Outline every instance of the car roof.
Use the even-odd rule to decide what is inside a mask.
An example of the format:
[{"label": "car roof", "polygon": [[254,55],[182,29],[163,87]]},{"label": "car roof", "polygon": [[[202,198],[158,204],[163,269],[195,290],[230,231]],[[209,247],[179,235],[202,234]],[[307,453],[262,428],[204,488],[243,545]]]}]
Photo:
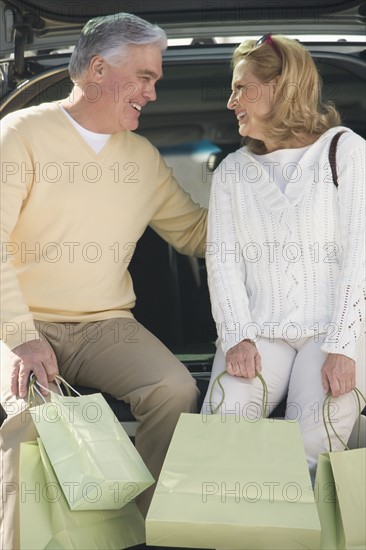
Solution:
[{"label": "car roof", "polygon": [[265,17],[266,12],[270,13],[273,19],[278,20],[288,17],[304,18],[308,16],[334,14],[342,12],[352,7],[359,7],[364,3],[360,0],[261,0],[260,5],[250,0],[224,0],[214,0],[198,2],[194,0],[153,0],[143,1],[103,0],[103,2],[92,2],[88,0],[67,0],[67,2],[51,2],[47,0],[4,0],[7,5],[16,7],[23,13],[30,13],[37,14],[41,18],[53,21],[83,24],[90,18],[125,11],[134,13],[148,19],[154,19],[156,23],[169,23],[189,21],[221,21],[225,11],[225,18],[236,20],[245,14],[247,21]]},{"label": "car roof", "polygon": [[219,36],[234,37],[251,34],[255,35],[270,32],[286,34],[300,32],[305,35],[323,34],[352,37],[364,35],[366,16],[365,3],[359,0],[263,0],[259,3],[248,0],[204,0],[199,2],[195,0],[148,0],[143,1],[105,0],[101,2],[86,0],[51,1],[47,0],[1,0],[2,18],[3,27],[0,40],[0,56],[4,57],[14,52],[14,33],[24,33],[25,49],[38,50],[49,50],[75,44],[83,26],[90,18],[126,11],[137,14],[151,22],[162,25],[170,39],[187,38],[194,40],[209,40]]}]

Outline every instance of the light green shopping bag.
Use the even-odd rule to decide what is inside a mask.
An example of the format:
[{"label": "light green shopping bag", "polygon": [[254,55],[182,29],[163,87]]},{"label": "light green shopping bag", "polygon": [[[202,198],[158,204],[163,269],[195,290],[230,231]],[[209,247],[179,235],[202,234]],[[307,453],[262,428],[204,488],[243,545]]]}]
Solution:
[{"label": "light green shopping bag", "polygon": [[[106,401],[100,393],[90,395],[64,396],[51,391],[51,401],[30,409],[34,423],[53,467],[59,483],[72,510],[88,510],[117,509],[122,507],[155,482],[138,452]],[[30,390],[36,389],[34,382]]]},{"label": "light green shopping bag", "polygon": [[298,423],[279,420],[259,419],[255,421],[231,416],[182,414],[176,427],[146,519],[146,537],[148,545],[194,548],[265,549],[320,549],[320,524]]},{"label": "light green shopping bag", "polygon": [[[317,496],[318,507],[322,528],[321,544],[320,548],[326,550],[364,550],[366,546],[366,454],[365,443],[359,441],[358,446],[364,447],[351,450],[344,444],[346,450],[342,451],[325,453],[319,456],[315,485]],[[334,427],[328,417],[324,418],[326,429],[328,424],[334,432]],[[359,427],[364,430],[365,417],[361,417]],[[326,406],[330,401],[329,395],[324,403],[323,412],[328,410]]]},{"label": "light green shopping bag", "polygon": [[21,444],[20,457],[20,550],[69,550],[73,549],[82,550],[119,550],[144,542],[145,538],[144,520],[140,514],[135,503],[130,503],[119,510],[97,511],[71,511],[58,483],[42,444],[40,440]]}]

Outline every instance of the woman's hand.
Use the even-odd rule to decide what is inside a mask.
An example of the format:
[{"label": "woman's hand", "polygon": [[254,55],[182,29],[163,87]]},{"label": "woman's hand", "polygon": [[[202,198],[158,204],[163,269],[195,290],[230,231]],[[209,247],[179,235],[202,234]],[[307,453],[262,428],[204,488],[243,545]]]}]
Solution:
[{"label": "woman's hand", "polygon": [[252,340],[245,339],[229,349],[226,355],[226,369],[229,375],[247,378],[254,378],[257,372],[261,372],[261,358],[255,344]]},{"label": "woman's hand", "polygon": [[321,372],[323,386],[326,392],[331,391],[333,397],[337,397],[351,391],[355,388],[356,380],[356,376],[355,361],[341,354],[337,354],[329,353],[323,365]]}]

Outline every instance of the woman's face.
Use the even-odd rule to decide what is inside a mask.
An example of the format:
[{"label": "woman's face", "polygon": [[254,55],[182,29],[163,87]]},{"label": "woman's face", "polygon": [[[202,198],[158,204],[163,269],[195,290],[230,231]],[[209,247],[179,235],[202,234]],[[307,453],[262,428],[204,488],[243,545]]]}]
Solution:
[{"label": "woman's face", "polygon": [[258,126],[257,121],[262,117],[271,111],[273,104],[273,99],[275,88],[275,81],[264,83],[257,79],[249,69],[249,63],[245,60],[241,60],[236,65],[233,72],[232,85],[232,93],[227,104],[228,109],[234,110],[238,121],[240,135],[249,137],[260,140],[265,141],[263,131]]}]

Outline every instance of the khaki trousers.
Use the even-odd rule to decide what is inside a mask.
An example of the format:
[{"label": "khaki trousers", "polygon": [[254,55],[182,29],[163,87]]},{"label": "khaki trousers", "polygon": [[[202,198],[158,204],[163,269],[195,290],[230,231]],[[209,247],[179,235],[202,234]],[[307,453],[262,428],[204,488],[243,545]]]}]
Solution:
[{"label": "khaki trousers", "polygon": [[[82,385],[96,388],[130,404],[132,412],[138,422],[135,443],[138,450],[155,479],[157,479],[176,424],[181,412],[196,412],[198,393],[195,381],[185,367],[161,342],[134,319],[119,318],[90,323],[51,323],[35,322],[40,334],[49,341],[55,351],[60,373],[71,385]],[[19,498],[26,498],[20,492],[18,478],[19,450],[21,442],[35,440],[37,434],[24,400],[10,395],[9,349],[2,344],[1,355],[1,402],[8,416],[0,430],[0,467],[1,483],[0,548],[4,550],[19,549]],[[153,492],[152,488],[144,492],[138,501],[142,513],[146,514]]]}]

